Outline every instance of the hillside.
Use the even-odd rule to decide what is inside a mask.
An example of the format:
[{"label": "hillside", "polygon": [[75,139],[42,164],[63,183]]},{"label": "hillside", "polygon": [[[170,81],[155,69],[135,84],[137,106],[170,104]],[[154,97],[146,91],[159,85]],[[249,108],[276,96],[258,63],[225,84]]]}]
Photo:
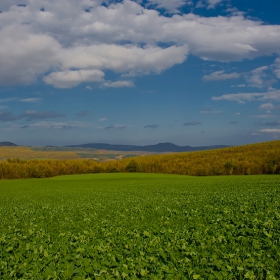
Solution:
[{"label": "hillside", "polygon": [[193,151],[204,150],[217,149],[219,148],[230,147],[225,145],[203,146],[194,147],[188,146],[179,146],[172,143],[160,143],[152,145],[136,146],[138,145],[115,145],[103,143],[92,143],[77,145],[69,145],[64,147],[83,148],[99,149],[103,150],[124,151],[136,151],[153,152],[157,153],[166,152],[184,152]]},{"label": "hillside", "polygon": [[30,160],[10,159],[0,162],[0,179],[38,178],[58,176],[58,175],[96,173],[136,172],[149,173],[176,174],[194,176],[240,175],[280,174],[280,140],[276,141],[266,142],[235,147],[211,150],[168,154],[139,156],[132,158],[126,158],[119,160],[113,160],[102,162],[90,159],[48,160]]},{"label": "hillside", "polygon": [[9,158],[17,158],[21,160],[34,159],[41,159],[39,160],[48,159],[64,160],[81,159],[93,159],[99,161],[114,160],[123,158],[128,157],[134,157],[140,155],[147,154],[147,152],[127,152],[99,150],[86,148],[77,148],[55,147],[35,147],[13,146],[6,146],[2,145],[0,148],[0,162]]},{"label": "hillside", "polygon": [[210,175],[238,175],[261,174],[276,174],[280,173],[280,140],[272,141],[233,147],[203,151],[157,155],[134,158],[134,165],[126,167],[128,169],[151,173],[160,173],[203,176]]},{"label": "hillside", "polygon": [[6,141],[4,142],[0,142],[0,147],[2,147],[6,146],[10,147],[14,146],[13,147],[17,146],[17,145],[11,142]]}]

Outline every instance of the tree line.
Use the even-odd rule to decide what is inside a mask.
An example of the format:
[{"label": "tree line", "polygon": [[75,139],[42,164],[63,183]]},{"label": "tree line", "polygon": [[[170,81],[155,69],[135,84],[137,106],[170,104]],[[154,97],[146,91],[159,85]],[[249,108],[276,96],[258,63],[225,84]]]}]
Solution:
[{"label": "tree line", "polygon": [[0,179],[42,178],[63,175],[78,174],[101,173],[124,172],[160,173],[169,174],[176,174],[196,176],[233,175],[268,174],[280,174],[280,141],[271,141],[262,143],[212,150],[193,152],[144,156],[104,162],[100,162],[89,159],[59,160],[22,160],[18,158],[10,158],[5,161],[0,162]]}]

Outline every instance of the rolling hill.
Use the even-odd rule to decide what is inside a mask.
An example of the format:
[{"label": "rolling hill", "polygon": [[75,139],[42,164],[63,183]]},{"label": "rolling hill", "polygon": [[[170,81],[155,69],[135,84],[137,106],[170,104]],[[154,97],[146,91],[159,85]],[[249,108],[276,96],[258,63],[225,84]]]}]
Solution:
[{"label": "rolling hill", "polygon": [[64,147],[83,148],[87,148],[103,150],[124,151],[135,151],[156,152],[184,152],[193,151],[206,150],[222,148],[229,147],[229,146],[224,145],[202,146],[195,147],[187,146],[178,146],[172,143],[166,142],[168,143],[160,143],[152,145],[136,146],[138,145],[116,145],[101,143],[92,143],[76,145],[69,145]]},{"label": "rolling hill", "polygon": [[10,147],[15,146],[13,147],[19,146],[11,142],[6,141],[4,142],[0,142],[0,146],[9,146]]}]

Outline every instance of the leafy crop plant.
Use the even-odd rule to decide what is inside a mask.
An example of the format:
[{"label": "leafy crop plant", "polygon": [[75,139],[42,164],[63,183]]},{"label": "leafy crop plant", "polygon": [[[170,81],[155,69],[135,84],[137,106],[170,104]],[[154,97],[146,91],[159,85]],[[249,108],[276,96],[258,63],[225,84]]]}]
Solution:
[{"label": "leafy crop plant", "polygon": [[280,175],[249,176],[191,177],[184,176],[129,173],[125,174],[111,174],[79,175],[57,177],[46,179],[7,180],[0,181],[0,279],[172,279],[280,279]]}]

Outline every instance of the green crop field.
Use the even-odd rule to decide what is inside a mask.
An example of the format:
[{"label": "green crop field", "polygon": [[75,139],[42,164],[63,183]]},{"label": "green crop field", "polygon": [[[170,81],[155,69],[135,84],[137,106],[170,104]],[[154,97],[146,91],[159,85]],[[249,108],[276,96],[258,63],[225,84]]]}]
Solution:
[{"label": "green crop field", "polygon": [[246,176],[191,177],[172,175],[138,174],[97,174],[65,176],[46,179],[8,180],[0,181],[0,279],[163,279],[280,279],[280,175]]}]

